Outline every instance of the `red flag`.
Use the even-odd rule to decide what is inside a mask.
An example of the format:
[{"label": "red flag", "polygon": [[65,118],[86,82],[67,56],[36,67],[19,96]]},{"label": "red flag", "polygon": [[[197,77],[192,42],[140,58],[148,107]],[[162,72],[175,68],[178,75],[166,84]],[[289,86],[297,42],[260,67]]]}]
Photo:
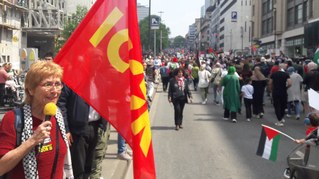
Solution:
[{"label": "red flag", "polygon": [[64,69],[64,74],[63,81],[80,96],[99,112],[103,117],[109,121],[126,140],[133,150],[134,178],[155,178],[155,168],[149,117],[146,98],[146,89],[144,79],[139,31],[137,19],[136,4],[135,0],[120,1],[104,0],[97,0],[88,13],[69,39],[56,57],[55,62],[61,65]]}]

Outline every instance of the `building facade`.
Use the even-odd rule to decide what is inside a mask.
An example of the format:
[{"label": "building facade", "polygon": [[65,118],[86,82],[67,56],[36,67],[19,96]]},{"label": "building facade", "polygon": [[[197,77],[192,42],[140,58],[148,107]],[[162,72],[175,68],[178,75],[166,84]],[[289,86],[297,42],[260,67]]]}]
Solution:
[{"label": "building facade", "polygon": [[[281,1],[277,0],[262,0],[260,1],[254,1],[252,6],[254,27],[253,38],[260,41],[260,51],[264,53],[270,53],[273,55],[279,55],[280,51],[290,58],[297,58],[303,56],[311,56],[316,48],[316,45],[309,46],[305,45],[305,36],[304,29],[309,24],[319,20],[319,12],[314,11],[319,8],[319,1],[313,0],[285,0]],[[318,39],[311,39],[312,41],[316,40],[318,42],[311,42],[314,44],[319,44]]]},{"label": "building facade", "polygon": [[139,22],[145,18],[149,16],[149,7],[147,6],[142,5],[139,3],[137,4],[137,8],[138,22]]}]

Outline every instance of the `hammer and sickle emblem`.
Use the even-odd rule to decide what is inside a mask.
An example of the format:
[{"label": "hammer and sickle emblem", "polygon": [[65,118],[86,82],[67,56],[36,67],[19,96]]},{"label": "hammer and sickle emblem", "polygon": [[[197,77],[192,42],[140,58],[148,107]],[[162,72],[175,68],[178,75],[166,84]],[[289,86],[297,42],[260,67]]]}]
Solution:
[{"label": "hammer and sickle emblem", "polygon": [[[129,63],[127,63],[120,57],[119,50],[122,45],[127,42],[129,43],[128,48],[129,46],[129,51],[132,47],[131,42],[130,42],[128,33],[128,29],[125,29],[118,31],[113,35],[108,43],[107,50],[108,59],[111,65],[118,71],[122,73],[123,73],[130,67]],[[97,47],[102,40],[122,17],[123,17],[123,14],[116,6],[103,22],[90,39],[90,43],[95,47]]]}]

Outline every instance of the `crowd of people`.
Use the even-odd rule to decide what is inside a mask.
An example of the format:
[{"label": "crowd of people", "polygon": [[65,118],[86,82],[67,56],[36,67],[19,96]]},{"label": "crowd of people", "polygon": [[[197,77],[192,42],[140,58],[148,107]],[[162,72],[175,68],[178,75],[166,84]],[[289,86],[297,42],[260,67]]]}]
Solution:
[{"label": "crowd of people", "polygon": [[[208,90],[212,90],[214,104],[219,105],[223,104],[224,112],[223,120],[230,120],[235,123],[237,122],[237,114],[241,114],[244,107],[247,122],[256,119],[263,118],[265,112],[264,109],[265,100],[269,99],[273,106],[277,119],[276,126],[284,126],[285,118],[294,118],[298,120],[309,113],[318,112],[309,106],[308,93],[309,88],[319,92],[319,76],[318,65],[311,60],[306,58],[293,60],[285,56],[277,57],[271,57],[270,55],[260,56],[232,57],[221,54],[214,58],[205,59],[204,57],[196,58],[195,55],[188,55],[179,58],[172,56],[165,55],[153,57],[145,56],[144,60],[146,81],[149,91],[154,91],[154,83],[158,83],[158,79],[162,79],[163,90],[168,92],[169,102],[173,102],[175,111],[175,126],[178,131],[180,122],[176,122],[182,118],[182,111],[185,103],[187,103],[192,96],[190,90],[191,86],[196,92],[198,89],[202,99],[201,104],[207,104]],[[184,90],[183,94],[184,104],[180,105],[173,99],[177,92],[176,88],[182,83],[187,83],[186,87],[180,89]],[[177,83],[179,78],[178,73],[182,69],[185,80]],[[161,61],[161,66],[157,65],[159,60]],[[151,86],[148,82],[152,82]],[[159,74],[156,69],[159,69]]]}]

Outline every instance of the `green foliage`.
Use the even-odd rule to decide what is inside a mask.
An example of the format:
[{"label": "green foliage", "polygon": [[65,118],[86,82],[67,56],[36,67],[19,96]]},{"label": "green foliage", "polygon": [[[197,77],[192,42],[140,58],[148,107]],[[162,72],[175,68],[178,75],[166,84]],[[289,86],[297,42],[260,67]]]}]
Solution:
[{"label": "green foliage", "polygon": [[81,6],[77,6],[76,12],[71,15],[72,16],[68,18],[64,21],[66,22],[64,28],[61,33],[59,37],[55,39],[55,51],[56,53],[60,50],[76,28],[80,23],[87,13],[88,11],[87,7]]},{"label": "green foliage", "polygon": [[[141,45],[142,43],[142,48],[144,52],[146,51],[153,50],[154,47],[154,30],[149,31],[150,26],[149,25],[149,16],[139,22],[140,35]],[[155,30],[156,34],[156,52],[159,52],[160,50],[160,44],[161,30],[162,32],[162,48],[164,49],[168,47],[169,47],[169,38],[170,30],[166,25],[161,22],[160,25],[160,29]],[[154,15],[151,17],[159,17]]]},{"label": "green foliage", "polygon": [[186,39],[185,38],[181,36],[178,36],[174,38],[173,44],[171,44],[171,47],[176,48],[180,48],[185,47]]}]

